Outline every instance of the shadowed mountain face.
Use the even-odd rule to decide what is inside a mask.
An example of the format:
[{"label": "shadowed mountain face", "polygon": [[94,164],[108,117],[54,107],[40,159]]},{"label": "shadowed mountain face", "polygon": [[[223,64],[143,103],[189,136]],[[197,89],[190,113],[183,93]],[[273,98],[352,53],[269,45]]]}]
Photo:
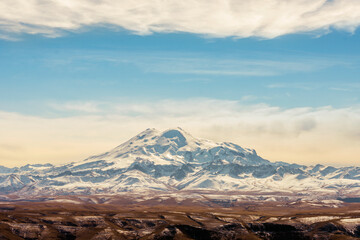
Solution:
[{"label": "shadowed mountain face", "polygon": [[56,166],[50,164],[40,165],[28,165],[18,168],[12,168],[0,167],[0,193],[6,194],[14,193],[18,195],[85,194],[98,194],[103,193],[110,194],[127,191],[136,191],[157,190],[168,192],[189,190],[196,191],[243,191],[263,193],[272,192],[278,192],[296,194],[302,198],[316,198],[325,196],[334,198],[360,195],[360,168],[356,167],[338,168],[320,165],[312,166],[305,166],[280,162],[271,162],[258,156],[255,150],[243,148],[235,144],[226,142],[218,143],[203,139],[198,139],[178,127],[163,132],[153,129],[148,129],[108,152],[88,158],[82,161]]}]

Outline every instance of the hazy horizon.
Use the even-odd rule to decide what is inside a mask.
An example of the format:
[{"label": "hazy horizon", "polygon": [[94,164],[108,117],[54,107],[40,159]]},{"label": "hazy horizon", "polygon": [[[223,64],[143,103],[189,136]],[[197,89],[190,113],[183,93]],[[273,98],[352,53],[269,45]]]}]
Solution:
[{"label": "hazy horizon", "polygon": [[127,140],[147,128],[167,129],[180,126],[194,136],[215,141],[233,142],[243,147],[255,149],[261,157],[270,160],[308,165],[359,166],[360,147],[360,32],[360,2],[355,0],[267,1],[254,0],[241,3],[234,1],[135,1],[54,1],[44,4],[39,0],[3,0],[0,4],[0,165],[12,167],[38,163],[58,164],[81,160],[89,156],[107,151]]}]

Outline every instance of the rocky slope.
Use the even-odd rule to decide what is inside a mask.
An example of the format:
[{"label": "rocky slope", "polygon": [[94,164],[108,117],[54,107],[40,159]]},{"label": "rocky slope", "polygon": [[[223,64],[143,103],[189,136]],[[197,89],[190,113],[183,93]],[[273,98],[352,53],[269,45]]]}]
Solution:
[{"label": "rocky slope", "polygon": [[[225,240],[230,239],[302,240],[347,239],[360,239],[360,217],[359,212],[354,212],[355,206],[351,209],[345,208],[323,212],[309,212],[299,210],[295,213],[280,213],[252,211],[246,211],[235,208],[227,210],[222,208],[180,208],[174,207],[170,208],[133,208],[129,209],[103,204],[84,204],[64,203],[34,203],[28,204],[18,203],[12,207],[0,204],[0,239],[26,239],[30,240],[41,239],[141,239],[221,239]],[[280,212],[276,208],[271,209]]]}]

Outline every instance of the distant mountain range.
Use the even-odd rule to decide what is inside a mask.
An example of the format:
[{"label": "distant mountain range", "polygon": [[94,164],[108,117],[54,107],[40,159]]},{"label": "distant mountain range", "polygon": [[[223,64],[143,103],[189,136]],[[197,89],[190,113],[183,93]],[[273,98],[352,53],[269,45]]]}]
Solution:
[{"label": "distant mountain range", "polygon": [[10,168],[0,166],[0,194],[15,194],[24,196],[59,195],[114,194],[127,191],[140,192],[148,191],[179,192],[189,191],[196,192],[242,192],[250,194],[265,194],[276,193],[282,195],[294,195],[300,198],[311,197],[336,198],[346,196],[360,196],[360,167],[345,167],[337,168],[323,165],[307,166],[282,162],[272,162],[259,157],[254,149],[243,148],[233,143],[225,142],[218,143],[194,137],[180,128],[163,131],[148,129],[108,152],[88,158],[78,162],[55,166],[51,164],[39,164]]}]

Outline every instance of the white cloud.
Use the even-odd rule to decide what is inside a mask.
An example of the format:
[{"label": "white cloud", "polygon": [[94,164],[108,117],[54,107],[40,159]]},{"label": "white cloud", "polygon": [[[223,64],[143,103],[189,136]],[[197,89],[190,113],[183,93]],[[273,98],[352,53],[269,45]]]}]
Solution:
[{"label": "white cloud", "polygon": [[159,58],[144,57],[132,62],[147,72],[152,72],[178,74],[209,75],[240,76],[271,76],[280,75],[288,73],[301,72],[308,72],[331,67],[338,65],[345,65],[349,63],[321,58],[291,58],[280,60],[271,60],[233,59],[229,58],[225,59],[203,58],[177,58],[175,57],[169,58],[157,57]]},{"label": "white cloud", "polygon": [[68,102],[64,104],[54,103],[49,103],[49,106],[55,110],[62,111],[78,112],[93,113],[99,112],[101,111],[99,106],[100,104],[101,103],[93,102]]},{"label": "white cloud", "polygon": [[[359,165],[358,158],[360,151],[360,106],[349,108],[340,108],[336,109],[331,107],[313,108],[300,108],[284,109],[263,104],[249,105],[236,101],[209,99],[190,99],[179,101],[171,100],[131,103],[100,103],[100,112],[87,113],[83,111],[78,115],[67,117],[50,118],[29,116],[15,113],[0,112],[0,124],[2,131],[0,137],[0,146],[14,146],[10,148],[0,147],[0,164],[15,165],[38,162],[62,162],[80,160],[90,155],[106,151],[128,139],[139,132],[147,128],[152,127],[163,129],[180,126],[195,136],[212,139],[216,141],[230,141],[246,147],[255,148],[261,156],[274,161],[285,161],[306,164],[318,163],[340,165]],[[72,112],[74,108],[70,107],[71,103],[64,103],[63,105]],[[22,149],[17,151],[11,149]]]},{"label": "white cloud", "polygon": [[103,26],[124,28],[138,34],[147,34],[155,32],[186,32],[218,37],[232,36],[241,38],[254,36],[268,38],[272,38],[286,34],[304,32],[326,33],[332,28],[353,32],[360,25],[360,2],[356,0],[249,0],[245,1],[233,0],[139,0],[135,1],[127,0],[120,1],[106,0],[50,0],[46,1],[40,0],[0,0],[0,27],[3,33],[20,33],[41,34],[52,37],[56,37],[64,31],[74,31],[90,26]]},{"label": "white cloud", "polygon": [[[175,52],[152,52],[140,53],[118,52],[99,51],[95,52],[88,52],[83,54],[75,53],[70,57],[61,60],[56,57],[46,59],[46,64],[53,67],[54,66],[62,67],[66,65],[71,66],[80,66],[80,69],[87,70],[100,62],[106,62],[118,66],[122,65],[126,66],[131,65],[146,73],[179,74],[185,74],[194,75],[198,77],[205,75],[212,76],[212,75],[223,76],[274,76],[294,73],[311,72],[317,71],[338,66],[352,67],[355,63],[342,60],[325,57],[314,56],[300,57],[296,55],[287,55],[286,57],[280,54],[274,54],[261,59],[257,59],[253,57],[243,56],[237,59],[217,53],[218,54],[197,54],[189,52],[173,53]],[[269,86],[275,88],[277,85]]]}]

